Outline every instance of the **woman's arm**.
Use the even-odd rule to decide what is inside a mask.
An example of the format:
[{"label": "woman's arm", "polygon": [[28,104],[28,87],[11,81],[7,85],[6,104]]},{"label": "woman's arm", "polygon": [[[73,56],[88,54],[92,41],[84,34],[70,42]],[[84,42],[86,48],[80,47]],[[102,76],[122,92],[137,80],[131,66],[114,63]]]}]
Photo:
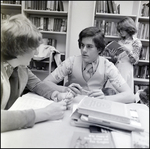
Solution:
[{"label": "woman's arm", "polygon": [[3,132],[19,129],[31,127],[33,127],[35,122],[35,114],[33,110],[31,108],[30,110],[16,111],[1,110],[1,132]]},{"label": "woman's arm", "polygon": [[65,101],[62,101],[58,102],[54,102],[44,108],[37,109],[33,110],[34,109],[24,110],[19,110],[13,111],[5,110],[1,110],[1,132],[3,132],[20,129],[26,128],[33,127],[35,123],[42,122],[49,120],[57,120],[63,118],[65,110],[67,109],[66,107],[67,103]]},{"label": "woman's arm", "polygon": [[142,44],[140,40],[138,39],[134,40],[134,41],[131,45],[130,43],[128,44],[124,44],[122,47],[123,50],[126,51],[127,54],[131,63],[134,64],[136,64],[138,62],[141,50],[142,46]]}]

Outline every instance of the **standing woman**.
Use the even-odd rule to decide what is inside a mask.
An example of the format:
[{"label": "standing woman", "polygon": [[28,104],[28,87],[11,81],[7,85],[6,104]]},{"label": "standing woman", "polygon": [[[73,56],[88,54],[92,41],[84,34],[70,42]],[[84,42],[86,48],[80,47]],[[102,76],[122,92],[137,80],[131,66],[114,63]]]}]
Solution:
[{"label": "standing woman", "polygon": [[[112,56],[112,58],[116,58],[117,60],[115,64],[115,65],[119,70],[121,74],[126,81],[128,85],[129,85],[132,90],[134,89],[133,66],[134,65],[138,63],[140,52],[142,47],[142,43],[141,42],[138,38],[134,36],[137,31],[134,20],[133,19],[129,17],[125,17],[124,19],[120,20],[117,24],[117,30],[119,33],[121,39],[117,42],[121,45],[121,48],[123,51],[120,55],[113,57],[113,53],[110,53],[110,56]],[[110,86],[110,84],[111,83],[107,82],[106,87]]]}]

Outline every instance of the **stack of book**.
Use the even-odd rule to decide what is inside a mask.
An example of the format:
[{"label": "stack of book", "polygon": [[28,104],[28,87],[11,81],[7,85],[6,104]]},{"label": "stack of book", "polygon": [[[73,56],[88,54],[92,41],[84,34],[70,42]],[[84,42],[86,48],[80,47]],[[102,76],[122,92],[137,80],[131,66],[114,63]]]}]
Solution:
[{"label": "stack of book", "polygon": [[71,124],[77,126],[85,127],[89,127],[90,125],[99,126],[103,128],[112,129],[110,130],[117,129],[125,130],[129,131],[138,130],[143,131],[142,124],[141,126],[139,115],[138,117],[138,112],[127,104],[116,102],[105,100],[100,100],[96,98],[92,98],[87,96],[85,96],[78,105],[76,109],[74,111],[71,116]]}]

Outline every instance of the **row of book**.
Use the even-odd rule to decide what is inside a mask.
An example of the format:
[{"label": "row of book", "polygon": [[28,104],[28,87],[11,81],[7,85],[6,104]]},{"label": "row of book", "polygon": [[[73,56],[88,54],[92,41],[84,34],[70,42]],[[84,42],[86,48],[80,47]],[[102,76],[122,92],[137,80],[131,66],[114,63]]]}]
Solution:
[{"label": "row of book", "polygon": [[57,11],[64,11],[64,6],[63,1],[49,1],[45,0],[47,1],[26,1],[25,4],[25,8],[27,9],[42,10]]},{"label": "row of book", "polygon": [[117,22],[116,22],[105,20],[96,19],[94,23],[94,27],[95,26],[99,28],[103,31],[105,35],[109,35],[118,36],[118,32],[116,26],[117,28]]},{"label": "row of book", "polygon": [[149,23],[139,22],[138,24],[138,28],[137,37],[141,39],[149,39]]},{"label": "row of book", "polygon": [[[140,60],[145,60],[149,61],[149,46],[143,46],[140,52],[139,59]],[[106,57],[110,57],[110,55],[108,51],[104,50],[101,55]]]},{"label": "row of book", "polygon": [[47,17],[31,15],[30,14],[29,18],[32,23],[40,30],[47,31],[51,31],[66,32],[67,30],[67,19],[65,18],[59,18]]},{"label": "row of book", "polygon": [[14,0],[12,1],[1,1],[1,3],[10,4],[21,4],[21,0],[20,1]]},{"label": "row of book", "polygon": [[149,66],[147,65],[135,65],[134,68],[134,78],[138,78],[149,79]]},{"label": "row of book", "polygon": [[149,3],[144,3],[142,6],[141,12],[141,16],[146,17],[150,16],[149,15]]},{"label": "row of book", "polygon": [[118,5],[112,0],[110,1],[96,1],[96,12],[99,13],[109,13],[116,14],[120,14],[120,4]]},{"label": "row of book", "polygon": [[149,62],[149,46],[143,46],[140,52],[140,54],[139,59],[142,60],[148,60]]},{"label": "row of book", "polygon": [[135,84],[134,87],[134,93],[135,93],[139,90],[143,90],[149,86],[147,85],[139,85]]}]

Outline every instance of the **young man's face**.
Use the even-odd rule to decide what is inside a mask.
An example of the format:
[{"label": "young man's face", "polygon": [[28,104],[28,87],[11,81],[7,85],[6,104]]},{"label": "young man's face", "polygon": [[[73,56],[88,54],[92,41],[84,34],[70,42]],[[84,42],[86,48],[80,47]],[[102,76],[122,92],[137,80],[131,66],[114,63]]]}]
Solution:
[{"label": "young man's face", "polygon": [[95,48],[95,45],[92,39],[92,37],[86,37],[84,38],[83,38],[81,43],[81,47],[80,50],[81,48],[81,53],[83,61],[85,61],[87,63],[91,63],[95,61],[97,60],[95,59],[97,59],[99,55],[99,51],[98,51],[96,46]]}]

